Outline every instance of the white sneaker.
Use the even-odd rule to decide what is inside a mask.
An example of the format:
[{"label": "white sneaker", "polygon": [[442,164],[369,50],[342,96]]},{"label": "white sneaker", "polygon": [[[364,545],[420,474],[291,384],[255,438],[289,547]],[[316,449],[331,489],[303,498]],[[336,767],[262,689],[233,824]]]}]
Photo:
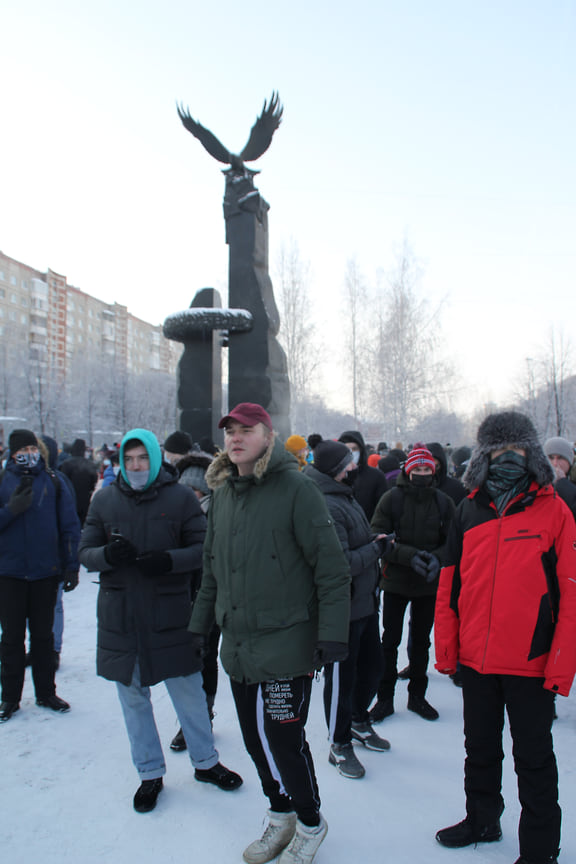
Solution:
[{"label": "white sneaker", "polygon": [[291,841],[296,830],[297,816],[295,812],[277,812],[268,810],[268,824],[261,838],[253,842],[244,850],[243,857],[247,864],[263,864],[275,858]]},{"label": "white sneaker", "polygon": [[296,831],[289,845],[284,850],[279,859],[279,864],[311,864],[319,847],[323,841],[328,831],[328,826],[322,815],[320,815],[320,825],[312,827],[307,826],[299,821],[297,822]]}]

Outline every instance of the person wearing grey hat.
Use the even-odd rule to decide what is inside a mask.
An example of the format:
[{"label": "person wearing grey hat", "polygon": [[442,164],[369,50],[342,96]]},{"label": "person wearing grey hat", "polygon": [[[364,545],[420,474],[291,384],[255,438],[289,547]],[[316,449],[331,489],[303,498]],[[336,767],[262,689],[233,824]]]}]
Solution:
[{"label": "person wearing grey hat", "polygon": [[544,445],[544,450],[556,474],[554,485],[559,495],[568,505],[576,521],[576,485],[571,479],[571,469],[574,463],[574,446],[567,439],[560,437],[554,437],[547,440]]},{"label": "person wearing grey hat", "polygon": [[444,846],[457,848],[501,839],[500,817],[505,806],[502,796],[502,739],[505,711],[509,719],[521,809],[519,829],[520,856],[515,864],[555,864],[559,852],[561,812],[558,802],[558,775],[551,733],[555,694],[568,696],[576,671],[576,581],[576,525],[569,510],[553,488],[554,473],[529,417],[515,411],[489,415],[479,427],[476,445],[462,480],[471,493],[461,502],[450,530],[437,597],[435,620],[436,668],[443,674],[453,674],[459,661],[461,668],[466,756],[464,774],[467,815],[463,821],[437,832],[436,839]]}]

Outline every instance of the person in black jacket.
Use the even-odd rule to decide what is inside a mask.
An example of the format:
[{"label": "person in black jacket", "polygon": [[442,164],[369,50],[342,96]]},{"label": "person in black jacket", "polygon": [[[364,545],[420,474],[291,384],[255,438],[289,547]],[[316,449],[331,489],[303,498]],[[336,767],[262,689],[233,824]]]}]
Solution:
[{"label": "person in black jacket", "polygon": [[116,683],[131,747],[133,761],[142,782],[134,798],[134,808],[140,813],[154,809],[166,766],[150,700],[150,686],[164,681],[184,732],[196,779],[229,790],[240,786],[243,779],[220,764],[214,741],[201,677],[203,640],[188,632],[192,598],[191,587],[192,572],[200,567],[206,520],[192,491],[179,483],[175,469],[163,462],[160,447],[154,435],[145,429],[133,429],[125,435],[120,448],[120,473],[114,483],[97,492],[91,504],[80,543],[80,559],[89,571],[100,571],[100,589],[98,597],[98,628],[97,673]]},{"label": "person in black jacket", "polygon": [[377,468],[370,467],[367,463],[368,453],[362,434],[358,431],[347,431],[340,434],[339,441],[344,444],[351,450],[357,470],[350,477],[355,498],[363,509],[368,520],[371,520],[377,504],[382,496],[389,489],[384,473]]},{"label": "person in black jacket", "polygon": [[372,530],[387,533],[396,532],[396,543],[386,555],[381,584],[384,591],[382,648],[383,654],[383,675],[378,688],[378,701],[369,713],[373,722],[379,722],[394,712],[394,695],[397,677],[397,662],[398,648],[401,642],[406,608],[410,603],[411,631],[409,658],[411,673],[408,688],[408,709],[428,720],[437,720],[438,712],[425,699],[428,681],[427,672],[431,632],[434,620],[434,607],[442,554],[455,508],[451,498],[433,486],[435,467],[433,456],[423,445],[417,445],[409,454],[395,488],[386,493],[379,502],[371,524]]},{"label": "person in black jacket", "polygon": [[324,441],[317,445],[314,456],[314,466],[304,470],[318,485],[324,495],[344,552],[349,562],[351,573],[351,608],[347,659],[338,662],[326,664],[324,668],[324,703],[331,744],[329,760],[344,777],[360,778],[366,773],[354,753],[352,741],[359,742],[368,749],[381,752],[390,749],[390,743],[377,735],[369,723],[368,709],[376,692],[382,670],[378,620],[379,592],[379,559],[392,542],[383,534],[374,535],[361,507],[355,499],[351,488],[343,482],[355,468],[351,450],[340,442]]},{"label": "person in black jacket", "polygon": [[90,503],[91,497],[98,482],[99,476],[97,467],[90,458],[86,458],[86,442],[82,439],[76,439],[72,445],[70,452],[70,457],[62,462],[59,469],[70,481],[74,489],[76,497],[76,508],[82,526],[84,524]]},{"label": "person in black jacket", "polygon": [[444,449],[440,443],[436,442],[426,443],[427,449],[431,452],[435,462],[436,468],[434,485],[453,500],[456,507],[465,496],[468,494],[463,484],[457,479],[448,475],[448,467],[446,454]]},{"label": "person in black jacket", "polygon": [[574,446],[567,439],[560,437],[553,437],[546,441],[543,449],[553,467],[556,477],[554,484],[556,491],[569,507],[576,520],[576,486],[570,478],[570,473],[574,460]]}]

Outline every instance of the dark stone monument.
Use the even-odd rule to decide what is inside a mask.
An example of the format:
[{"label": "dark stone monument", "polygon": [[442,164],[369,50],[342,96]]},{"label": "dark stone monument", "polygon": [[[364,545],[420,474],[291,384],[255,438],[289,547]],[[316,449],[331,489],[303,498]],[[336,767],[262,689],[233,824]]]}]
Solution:
[{"label": "dark stone monument", "polygon": [[[182,428],[196,439],[207,433],[216,441],[215,425],[221,412],[220,347],[227,335],[229,351],[229,408],[241,401],[258,402],[270,413],[275,427],[284,439],[290,434],[289,418],[290,396],[286,357],[277,339],[280,322],[268,268],[268,205],[254,185],[254,177],[258,172],[245,167],[245,161],[254,161],[267,150],[281,121],[282,111],[277,94],[273,94],[269,104],[265,103],[260,116],[252,128],[248,142],[240,155],[231,154],[211,132],[203,127],[179,107],[178,112],[184,126],[197,138],[214,158],[231,166],[223,172],[226,178],[224,205],[226,241],[229,246],[229,309],[219,309],[220,299],[214,289],[205,289],[196,296],[189,311],[169,316],[164,325],[165,336],[185,342],[185,349],[180,363],[178,394]],[[208,425],[212,428],[210,433],[196,431]],[[196,381],[201,375],[204,383]]]}]

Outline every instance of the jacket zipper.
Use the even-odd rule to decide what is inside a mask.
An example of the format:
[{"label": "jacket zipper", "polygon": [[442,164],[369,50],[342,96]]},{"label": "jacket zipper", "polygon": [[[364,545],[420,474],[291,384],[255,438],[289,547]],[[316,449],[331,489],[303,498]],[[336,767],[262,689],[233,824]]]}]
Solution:
[{"label": "jacket zipper", "polygon": [[490,634],[493,606],[493,602],[497,567],[501,533],[503,514],[498,516],[498,529],[496,553],[495,561],[493,571],[493,577],[490,602],[490,608],[488,625],[482,662],[482,671],[484,668]]}]

